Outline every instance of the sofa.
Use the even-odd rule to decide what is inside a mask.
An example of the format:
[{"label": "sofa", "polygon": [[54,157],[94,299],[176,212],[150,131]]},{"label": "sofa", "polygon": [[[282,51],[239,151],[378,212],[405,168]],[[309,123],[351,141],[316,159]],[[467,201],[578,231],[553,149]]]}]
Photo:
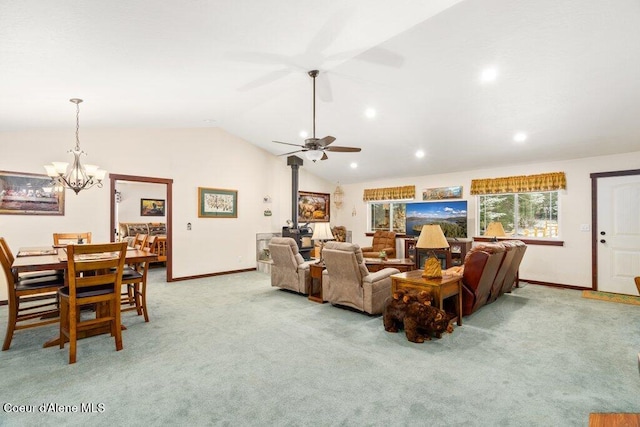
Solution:
[{"label": "sofa", "polygon": [[527,246],[520,240],[508,240],[501,242],[492,242],[482,243],[472,247],[465,257],[463,267],[453,267],[445,271],[446,274],[457,274],[462,275],[462,310],[463,316],[471,314],[483,306],[492,302],[506,292],[510,292],[518,278],[518,270]]},{"label": "sofa", "polygon": [[126,241],[132,247],[136,234],[145,234],[151,236],[166,236],[166,223],[155,223],[133,222],[120,222],[118,226],[118,231],[119,241]]}]

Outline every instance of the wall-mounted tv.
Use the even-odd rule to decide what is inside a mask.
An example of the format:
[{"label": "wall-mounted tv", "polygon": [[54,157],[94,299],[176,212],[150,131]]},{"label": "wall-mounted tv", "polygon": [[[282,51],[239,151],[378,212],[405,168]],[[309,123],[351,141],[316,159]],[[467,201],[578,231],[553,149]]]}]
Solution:
[{"label": "wall-mounted tv", "polygon": [[406,203],[406,235],[411,236],[419,236],[422,226],[426,224],[439,224],[447,238],[467,238],[467,201],[440,201],[438,202]]}]

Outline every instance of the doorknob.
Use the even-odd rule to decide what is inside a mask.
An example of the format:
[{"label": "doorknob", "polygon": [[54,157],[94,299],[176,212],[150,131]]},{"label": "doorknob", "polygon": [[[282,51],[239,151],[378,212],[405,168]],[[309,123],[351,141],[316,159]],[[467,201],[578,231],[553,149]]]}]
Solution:
[{"label": "doorknob", "polygon": [[606,240],[605,239],[601,239],[600,242],[601,243],[606,243]]}]

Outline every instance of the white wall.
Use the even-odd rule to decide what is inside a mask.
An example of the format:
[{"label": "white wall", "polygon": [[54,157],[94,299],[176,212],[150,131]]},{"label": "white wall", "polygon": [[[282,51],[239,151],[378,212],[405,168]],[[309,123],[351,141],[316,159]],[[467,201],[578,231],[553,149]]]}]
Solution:
[{"label": "white wall", "polygon": [[[279,231],[291,214],[291,168],[287,166],[285,157],[277,157],[217,128],[196,129],[84,129],[81,133],[81,147],[88,153],[87,160],[112,173],[173,179],[173,276],[180,277],[250,268],[255,268],[255,233]],[[20,247],[52,244],[52,232],[92,230],[94,242],[109,241],[110,196],[107,182],[104,188],[81,191],[79,196],[67,190],[65,216],[0,215],[0,235],[5,237],[14,252]],[[66,151],[74,145],[74,129],[42,131],[0,132],[0,170],[21,172],[44,173],[43,165],[56,160],[67,161]],[[238,190],[238,219],[197,218],[198,186]],[[334,185],[306,172],[303,165],[299,176],[300,188],[307,191],[332,192]],[[266,218],[262,212],[268,205],[274,215]],[[267,194],[273,199],[269,205],[262,201]],[[0,299],[6,299],[6,288],[3,284]],[[193,231],[187,231],[186,225],[190,221]]]},{"label": "white wall", "polygon": [[146,199],[165,200],[166,204],[166,185],[152,183],[136,182],[118,181],[116,187],[121,195],[121,201],[117,203],[116,224],[120,222],[142,222],[147,223],[166,222],[166,211],[164,216],[141,216],[141,199]]},{"label": "white wall", "polygon": [[[174,277],[181,277],[255,267],[255,234],[261,232],[278,232],[291,215],[291,170],[284,157],[277,157],[217,128],[197,129],[86,129],[81,132],[81,146],[88,154],[87,160],[113,173],[174,179],[173,197]],[[620,155],[443,174],[383,180],[342,186],[345,192],[343,208],[339,210],[332,206],[332,225],[344,225],[353,232],[353,241],[362,245],[371,243],[365,235],[367,223],[367,205],[362,200],[363,188],[415,185],[417,191],[429,187],[462,185],[469,210],[469,236],[476,235],[476,199],[468,195],[471,179],[561,171],[567,172],[568,189],[561,193],[560,228],[565,247],[529,246],[521,270],[521,278],[584,287],[591,286],[591,233],[579,231],[580,224],[591,224],[590,173],[639,168],[640,152]],[[0,235],[6,237],[13,251],[23,246],[39,246],[51,244],[53,232],[91,230],[95,241],[109,241],[109,200],[108,185],[101,189],[91,189],[76,195],[67,190],[65,216],[0,215]],[[43,173],[42,164],[68,157],[66,152],[74,143],[74,129],[44,131],[0,132],[0,170],[22,172]],[[238,190],[238,219],[197,218],[197,190],[199,186]],[[335,185],[307,173],[304,167],[300,168],[300,190],[333,193]],[[270,208],[274,216],[262,216],[265,208]],[[272,203],[264,204],[263,196],[271,196]],[[185,229],[188,222],[192,223],[192,232]],[[0,298],[7,299],[3,285]]]},{"label": "white wall", "polygon": [[[591,232],[580,231],[580,224],[591,224],[591,173],[635,169],[640,165],[640,152],[625,154],[539,164],[522,165],[480,170],[406,178],[389,179],[343,186],[345,193],[344,205],[342,209],[333,211],[332,225],[344,225],[353,232],[353,242],[362,245],[370,245],[371,238],[365,235],[367,227],[367,204],[362,201],[363,189],[370,188],[415,185],[417,195],[424,188],[463,185],[464,197],[468,202],[469,237],[477,236],[476,197],[468,195],[472,179],[493,178],[515,175],[526,175],[559,171],[567,173],[567,189],[560,192],[560,239],[564,241],[564,247],[529,245],[520,270],[520,277],[526,279],[589,288],[591,287]],[[352,211],[355,207],[357,215],[352,217]]]}]

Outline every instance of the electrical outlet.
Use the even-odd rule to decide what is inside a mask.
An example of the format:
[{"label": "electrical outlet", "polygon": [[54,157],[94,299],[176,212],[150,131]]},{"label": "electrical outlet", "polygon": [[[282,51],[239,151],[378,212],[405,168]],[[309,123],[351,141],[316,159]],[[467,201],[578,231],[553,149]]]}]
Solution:
[{"label": "electrical outlet", "polygon": [[191,231],[192,227],[191,223],[187,223],[187,231]]},{"label": "electrical outlet", "polygon": [[590,231],[590,225],[588,224],[581,224],[580,227],[580,231],[586,232]]},{"label": "electrical outlet", "polygon": [[238,259],[238,263],[241,263],[242,261],[242,256],[239,256]]}]

